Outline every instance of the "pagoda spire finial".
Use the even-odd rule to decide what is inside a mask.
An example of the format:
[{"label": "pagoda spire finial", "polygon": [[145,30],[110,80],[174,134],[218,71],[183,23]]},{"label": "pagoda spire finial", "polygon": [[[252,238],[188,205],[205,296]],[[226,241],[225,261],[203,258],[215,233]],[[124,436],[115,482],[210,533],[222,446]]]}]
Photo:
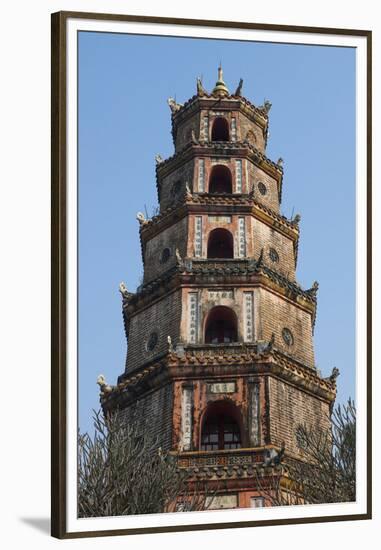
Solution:
[{"label": "pagoda spire finial", "polygon": [[212,92],[213,95],[217,95],[221,97],[227,96],[229,95],[229,91],[223,79],[223,71],[221,61],[220,62],[218,69],[218,79],[214,88]]},{"label": "pagoda spire finial", "polygon": [[218,69],[218,81],[224,82],[223,81],[223,71],[221,61],[220,62]]}]

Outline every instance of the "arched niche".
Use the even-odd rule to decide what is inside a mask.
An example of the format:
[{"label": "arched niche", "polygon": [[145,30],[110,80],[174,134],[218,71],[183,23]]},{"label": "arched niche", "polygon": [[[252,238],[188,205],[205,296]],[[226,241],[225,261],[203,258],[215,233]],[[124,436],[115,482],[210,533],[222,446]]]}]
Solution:
[{"label": "arched niche", "polygon": [[213,258],[217,259],[219,258],[223,259],[234,258],[234,251],[233,236],[229,230],[221,228],[216,228],[210,232],[208,240],[207,253],[207,257],[213,259]]},{"label": "arched niche", "polygon": [[228,167],[223,165],[215,165],[212,169],[210,174],[209,181],[208,192],[214,194],[232,194],[232,178],[231,173]]},{"label": "arched niche", "polygon": [[207,317],[205,325],[205,343],[219,344],[226,343],[238,342],[238,326],[237,317],[235,313],[232,309],[225,306],[216,306],[212,308]]},{"label": "arched niche", "polygon": [[212,130],[212,141],[229,141],[229,125],[227,120],[223,117],[216,117],[213,123]]},{"label": "arched niche", "polygon": [[239,408],[230,401],[226,400],[220,400],[209,404],[201,420],[200,449],[205,451],[237,449],[242,447],[243,439],[242,419]]}]

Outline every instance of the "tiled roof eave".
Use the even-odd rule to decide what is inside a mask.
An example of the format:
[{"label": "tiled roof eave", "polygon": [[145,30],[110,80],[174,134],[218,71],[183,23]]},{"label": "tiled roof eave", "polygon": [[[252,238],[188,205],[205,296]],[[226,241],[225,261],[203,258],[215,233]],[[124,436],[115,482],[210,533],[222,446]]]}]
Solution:
[{"label": "tiled roof eave", "polygon": [[159,163],[156,167],[157,174],[160,175],[164,168],[169,165],[189,151],[194,151],[194,156],[201,153],[210,154],[210,150],[212,149],[218,154],[220,149],[232,150],[236,149],[241,150],[245,150],[249,149],[252,154],[266,164],[274,169],[280,179],[283,174],[283,168],[274,162],[250,143],[247,141],[204,141],[200,140],[197,142],[188,142],[183,148],[176,152],[171,156]]},{"label": "tiled roof eave", "polygon": [[183,213],[184,205],[190,210],[193,205],[200,205],[221,207],[226,206],[240,206],[258,210],[288,232],[289,236],[293,236],[296,241],[298,239],[299,231],[298,225],[294,223],[265,205],[253,198],[249,194],[233,195],[214,195],[206,193],[197,193],[189,195],[184,195],[182,202],[177,203],[175,206],[171,206],[160,214],[150,219],[145,221],[141,228],[141,235],[147,234],[153,226],[163,224],[166,226],[166,221]]},{"label": "tiled roof eave", "polygon": [[[236,265],[229,266],[229,263],[224,262],[224,266],[209,266],[204,264],[211,263],[217,263],[213,260],[196,260],[184,259],[182,265],[177,264],[161,275],[153,280],[138,288],[136,293],[132,295],[130,300],[124,302],[123,307],[126,308],[140,301],[145,296],[151,297],[151,294],[162,288],[163,285],[168,285],[173,277],[180,276],[180,284],[192,284],[192,280],[200,277],[206,277],[211,276],[214,278],[221,276],[225,281],[228,278],[236,279],[238,277],[261,276],[270,281],[277,288],[284,291],[289,298],[298,297],[302,299],[306,304],[310,304],[309,309],[312,306],[313,321],[315,319],[317,302],[316,293],[309,290],[304,290],[296,283],[287,279],[286,277],[264,265],[258,266],[256,260],[235,260]],[[247,282],[252,285],[252,280]]]},{"label": "tiled roof eave", "polygon": [[[186,113],[188,111],[198,103],[200,103],[201,108],[204,101],[205,101],[206,105],[212,100],[214,101],[218,100],[218,97],[212,94],[204,93],[206,94],[200,95],[196,94],[189,99],[182,105],[181,105],[177,111],[172,114],[172,120],[175,125]],[[257,107],[246,98],[243,96],[238,96],[230,94],[218,101],[221,103],[224,101],[236,101],[245,108],[250,110],[254,114],[262,119],[264,124],[266,124],[268,120],[268,113],[264,110]]]},{"label": "tiled roof eave", "polygon": [[336,396],[336,382],[320,376],[316,370],[285,354],[275,348],[271,349],[267,348],[260,352],[256,344],[241,344],[237,343],[231,353],[227,349],[224,355],[219,348],[214,354],[212,350],[205,351],[206,345],[197,346],[185,346],[180,354],[175,350],[170,349],[158,357],[153,359],[150,363],[126,376],[117,384],[101,395],[102,404],[114,399],[127,390],[132,389],[139,386],[141,382],[149,377],[154,377],[164,369],[178,368],[185,372],[185,367],[195,368],[199,366],[206,368],[207,366],[236,365],[248,366],[259,365],[258,374],[270,374],[284,378],[291,382],[304,385],[307,390],[318,390],[320,396],[329,401],[333,401]]}]

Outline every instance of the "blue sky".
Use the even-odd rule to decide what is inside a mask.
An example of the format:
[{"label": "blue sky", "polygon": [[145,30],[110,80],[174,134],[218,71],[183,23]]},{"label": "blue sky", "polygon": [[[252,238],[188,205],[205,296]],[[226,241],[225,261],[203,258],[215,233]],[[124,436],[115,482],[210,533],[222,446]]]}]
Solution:
[{"label": "blue sky", "polygon": [[267,156],[275,161],[281,156],[284,160],[284,180],[281,210],[286,217],[299,212],[302,216],[297,275],[300,284],[309,289],[315,279],[319,281],[318,306],[314,341],[317,368],[327,377],[335,365],[341,372],[338,382],[338,402],[345,402],[349,396],[355,397],[355,50],[350,48],[140,36],[121,34],[81,32],[79,37],[79,420],[81,431],[92,430],[92,409],[99,409],[97,377],[101,372],[112,385],[123,371],[127,347],[123,327],[119,283],[123,280],[132,292],[140,283],[142,265],[136,212],[147,210],[150,216],[157,205],[154,155],[159,152],[164,158],[173,154],[169,108],[166,101],[170,95],[182,103],[196,93],[196,76],[202,76],[204,87],[210,91],[216,82],[218,63],[222,62],[225,83],[234,92],[240,78],[244,78],[243,95],[258,106],[266,98],[272,102]]}]

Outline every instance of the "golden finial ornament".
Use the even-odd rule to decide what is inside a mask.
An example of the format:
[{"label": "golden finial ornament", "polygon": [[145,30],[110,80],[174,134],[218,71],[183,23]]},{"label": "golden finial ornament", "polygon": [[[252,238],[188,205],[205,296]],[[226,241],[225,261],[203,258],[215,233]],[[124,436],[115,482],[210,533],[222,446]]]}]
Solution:
[{"label": "golden finial ornament", "polygon": [[223,70],[220,62],[220,64],[218,68],[218,79],[214,88],[212,92],[213,95],[216,95],[220,97],[225,97],[229,95],[229,91],[223,79]]}]

